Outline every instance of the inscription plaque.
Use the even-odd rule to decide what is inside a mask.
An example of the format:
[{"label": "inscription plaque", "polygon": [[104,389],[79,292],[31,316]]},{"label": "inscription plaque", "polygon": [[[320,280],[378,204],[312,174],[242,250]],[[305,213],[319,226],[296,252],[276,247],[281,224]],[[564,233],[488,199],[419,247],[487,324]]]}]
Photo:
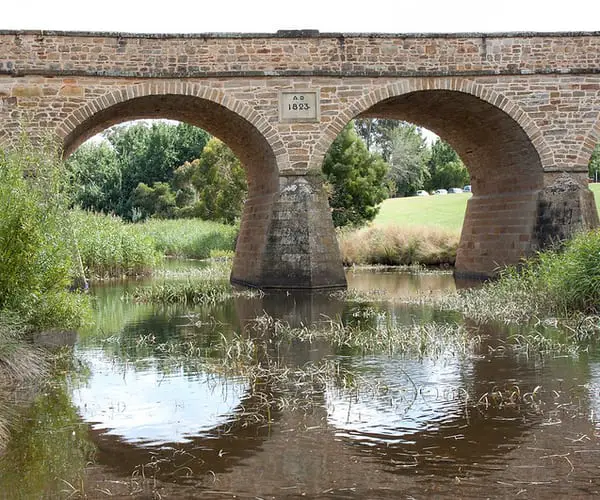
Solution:
[{"label": "inscription plaque", "polygon": [[319,94],[318,90],[307,90],[303,91],[281,91],[279,95],[279,117],[281,122],[318,122],[320,118],[319,99]]}]

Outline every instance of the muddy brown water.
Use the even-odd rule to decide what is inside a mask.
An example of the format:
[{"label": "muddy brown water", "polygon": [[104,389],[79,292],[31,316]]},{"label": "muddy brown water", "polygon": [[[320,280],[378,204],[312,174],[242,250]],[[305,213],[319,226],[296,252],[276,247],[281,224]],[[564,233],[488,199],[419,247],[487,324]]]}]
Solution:
[{"label": "muddy brown water", "polygon": [[[207,308],[137,306],[120,298],[134,283],[95,287],[97,323],[72,337],[74,366],[23,408],[7,450],[0,460],[0,498],[285,498],[591,498],[600,494],[600,358],[596,351],[556,354],[501,350],[507,332],[500,324],[479,325],[452,313],[396,302],[350,303],[329,294],[270,294],[263,297],[239,298]],[[198,358],[164,346],[209,345],[242,329],[249,321],[266,314],[298,327],[333,318],[368,324],[383,316],[397,324],[464,323],[473,335],[481,335],[484,341],[465,356],[450,350],[433,359],[394,354],[367,355],[338,349],[324,342],[291,342],[276,355],[280,364],[292,371],[333,359],[344,371],[346,379],[319,378],[282,383],[265,376],[251,379],[198,362]],[[350,288],[364,291],[378,289],[396,297],[438,293],[456,288],[452,274],[362,270],[347,273]],[[266,396],[277,404],[264,405]]]}]

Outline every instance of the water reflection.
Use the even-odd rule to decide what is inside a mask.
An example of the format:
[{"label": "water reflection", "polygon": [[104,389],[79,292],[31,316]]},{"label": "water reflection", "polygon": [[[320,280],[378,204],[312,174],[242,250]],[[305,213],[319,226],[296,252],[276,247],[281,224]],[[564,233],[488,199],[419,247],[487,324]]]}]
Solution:
[{"label": "water reflection", "polygon": [[365,292],[373,290],[381,290],[391,297],[410,297],[422,294],[436,293],[444,291],[451,291],[456,289],[455,281],[451,272],[404,271],[392,268],[375,268],[371,269],[359,268],[351,268],[346,274],[348,288]]},{"label": "water reflection", "polygon": [[[200,371],[188,373],[180,366],[171,366],[171,373],[166,373],[156,359],[134,360],[120,363],[99,349],[78,350],[75,354],[89,367],[91,375],[84,385],[74,388],[73,401],[83,419],[90,423],[92,429],[121,437],[125,442],[153,446],[169,443],[185,442],[228,421],[230,413],[238,406],[247,388],[245,381]],[[139,361],[145,361],[142,368]]]},{"label": "water reflection", "polygon": [[[573,488],[582,496],[597,494],[599,487],[600,448],[596,416],[600,410],[600,366],[596,358],[584,356],[542,356],[504,349],[512,332],[499,325],[465,322],[459,315],[425,307],[383,302],[344,302],[339,294],[316,293],[270,294],[249,298],[240,297],[208,307],[156,307],[121,301],[129,283],[96,288],[98,320],[94,326],[80,332],[73,352],[89,372],[85,378],[71,381],[62,392],[61,405],[41,400],[0,468],[0,483],[11,485],[10,498],[60,497],[61,484],[37,461],[33,467],[18,449],[33,450],[43,442],[58,448],[58,439],[68,447],[56,453],[65,479],[83,474],[86,459],[96,465],[85,469],[86,492],[108,491],[113,495],[141,494],[166,498],[231,496],[340,498],[457,497],[463,498],[572,496]],[[447,346],[435,359],[421,356],[368,355],[339,348],[323,339],[310,343],[296,339],[278,344],[265,321],[279,319],[298,329],[336,319],[362,329],[373,329],[382,323],[398,326],[462,323],[468,331],[483,338],[479,347],[464,355]],[[455,288],[451,274],[348,273],[349,286],[361,290],[382,289],[391,295],[407,296]],[[243,370],[221,370],[214,349],[222,337],[246,340],[258,337],[269,347],[254,353],[257,364],[279,370],[248,377]],[[297,372],[327,361],[339,371],[323,376],[296,377]],[[11,462],[38,475],[40,481],[25,488]],[[75,451],[68,449],[69,440],[77,437]]]}]

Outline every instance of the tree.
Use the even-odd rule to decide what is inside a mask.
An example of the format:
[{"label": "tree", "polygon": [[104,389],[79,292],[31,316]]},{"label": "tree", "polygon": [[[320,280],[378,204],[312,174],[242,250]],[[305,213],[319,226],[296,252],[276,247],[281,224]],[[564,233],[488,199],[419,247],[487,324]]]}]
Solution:
[{"label": "tree", "polygon": [[184,163],[199,157],[210,136],[203,130],[184,123],[175,125],[163,122],[141,123],[114,127],[104,132],[105,141],[100,143],[85,144],[68,159],[69,168],[72,173],[76,202],[84,208],[96,211],[112,212],[129,219],[133,217],[133,202],[134,192],[140,183],[150,186],[157,182],[168,182],[172,179],[175,168]]},{"label": "tree", "polygon": [[589,163],[589,177],[597,182],[600,180],[600,144],[597,144],[594,149]]},{"label": "tree", "polygon": [[351,121],[343,130],[334,141],[327,153],[323,165],[323,172],[327,181],[327,185],[330,195],[330,205],[335,226],[356,225],[372,220],[378,212],[380,203],[387,197],[388,193],[385,183],[385,176],[389,168],[380,155],[371,153],[354,129],[354,125]]},{"label": "tree", "polygon": [[174,217],[176,205],[176,196],[168,183],[162,182],[154,182],[151,188],[144,183],[140,183],[134,191],[132,203],[133,208],[139,210],[139,218],[145,219],[153,216],[166,219]]},{"label": "tree", "polygon": [[389,161],[391,153],[391,147],[390,132],[399,125],[400,121],[389,119],[356,119],[354,124],[357,134],[363,139],[369,151],[380,153],[385,161]]},{"label": "tree", "polygon": [[[191,162],[186,162],[175,171],[173,184],[177,189],[176,199],[179,209],[176,214],[181,217],[197,217],[208,220],[212,220],[230,224],[240,217],[247,191],[246,174],[239,160],[229,148],[220,140],[213,138],[208,142],[199,158]],[[189,201],[193,202],[186,206]]]},{"label": "tree", "polygon": [[114,211],[120,202],[121,192],[122,173],[115,150],[106,142],[97,143],[87,142],[80,147],[67,161],[67,168],[70,174],[73,197],[74,203],[87,210],[108,213]]},{"label": "tree", "polygon": [[141,182],[151,185],[157,182],[168,182],[172,179],[174,170],[186,161],[191,161],[200,155],[209,138],[208,133],[201,129],[182,123],[175,125],[162,122],[154,122],[149,125],[143,122],[130,126],[114,127],[105,135],[115,150],[121,166],[122,176],[122,190],[120,203],[115,212],[126,218],[131,218],[133,205],[133,192]]},{"label": "tree", "polygon": [[390,168],[388,176],[392,182],[392,193],[404,196],[415,194],[417,190],[422,189],[429,176],[427,165],[429,154],[426,142],[415,125],[405,123],[401,123],[388,133],[390,141],[390,156],[389,160]]},{"label": "tree", "polygon": [[441,139],[438,139],[432,144],[430,157],[428,161],[429,179],[425,185],[426,189],[430,191],[441,188],[460,187],[469,183],[469,174],[467,169],[460,159],[458,155],[450,145]]}]

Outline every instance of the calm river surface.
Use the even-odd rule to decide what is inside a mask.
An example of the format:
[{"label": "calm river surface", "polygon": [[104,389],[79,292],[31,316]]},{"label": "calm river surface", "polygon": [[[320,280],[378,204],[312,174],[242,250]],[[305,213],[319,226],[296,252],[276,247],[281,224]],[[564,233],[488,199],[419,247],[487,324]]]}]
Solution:
[{"label": "calm river surface", "polygon": [[[95,325],[54,341],[73,345],[73,355],[48,388],[28,398],[6,453],[0,457],[0,498],[243,498],[585,498],[600,495],[600,358],[596,352],[549,354],[502,348],[513,331],[499,325],[480,325],[454,314],[406,303],[403,298],[455,289],[451,273],[414,274],[363,270],[347,272],[350,290],[382,290],[396,300],[346,301],[338,294],[276,294],[237,298],[201,307],[141,305],[121,298],[138,283],[93,286],[96,314]],[[323,339],[311,341],[290,340],[258,355],[257,364],[278,366],[277,376],[265,371],[251,377],[233,361],[225,364],[210,348],[226,338],[247,339],[277,318],[298,329],[337,319],[361,329],[385,321],[399,327],[429,324],[462,326],[481,341],[469,352],[457,352],[451,342],[433,356],[405,355],[397,351],[372,354],[336,347]],[[333,373],[318,367],[334,365]]]}]

